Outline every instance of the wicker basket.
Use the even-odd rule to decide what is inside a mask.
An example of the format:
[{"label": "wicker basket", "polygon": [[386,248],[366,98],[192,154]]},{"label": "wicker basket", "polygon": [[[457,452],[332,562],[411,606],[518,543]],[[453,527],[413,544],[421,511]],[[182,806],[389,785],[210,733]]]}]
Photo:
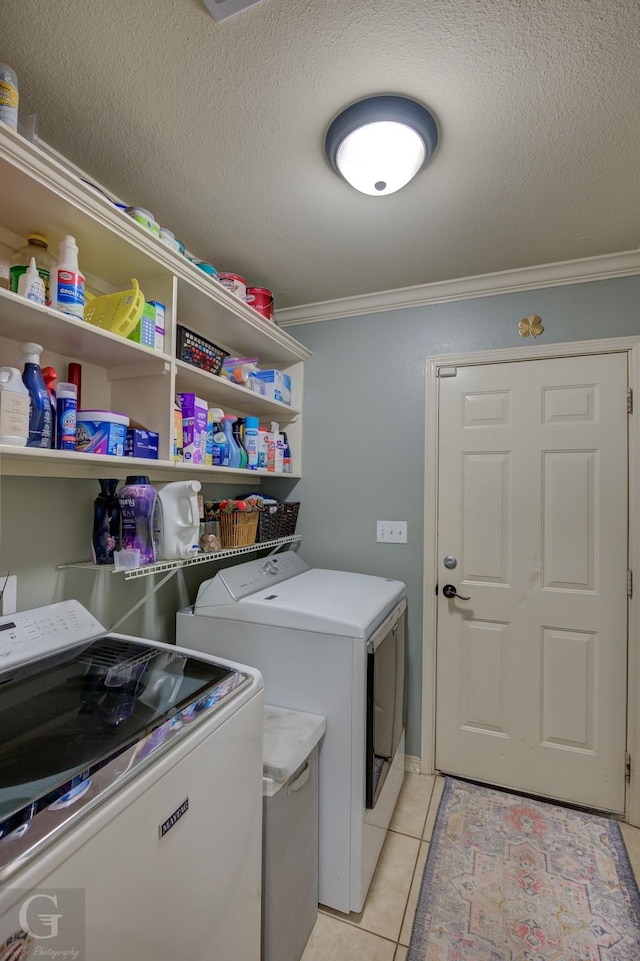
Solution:
[{"label": "wicker basket", "polygon": [[268,506],[262,510],[258,526],[257,542],[261,543],[292,535],[295,531],[299,509],[299,502],[287,502]]},{"label": "wicker basket", "polygon": [[255,511],[242,511],[220,512],[220,528],[222,548],[248,546],[255,543],[260,511]]}]

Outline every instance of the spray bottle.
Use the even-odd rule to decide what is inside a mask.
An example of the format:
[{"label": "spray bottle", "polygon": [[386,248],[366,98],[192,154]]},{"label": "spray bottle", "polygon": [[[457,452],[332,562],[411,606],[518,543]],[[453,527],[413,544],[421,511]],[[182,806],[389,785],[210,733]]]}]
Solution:
[{"label": "spray bottle", "polygon": [[[216,467],[224,467],[229,466],[229,450],[226,436],[222,426],[222,422],[224,417],[224,412],[219,408],[209,408],[208,413],[207,446],[207,456],[211,455],[211,460],[206,462]],[[211,449],[209,453],[209,445]]]},{"label": "spray bottle", "polygon": [[57,402],[57,395],[55,387],[55,382],[58,376],[55,368],[47,365],[41,372],[49,397],[52,413],[52,447],[56,447]]},{"label": "spray bottle", "polygon": [[25,386],[29,392],[30,398],[29,425],[29,438],[27,442],[28,447],[48,448],[52,447],[52,413],[49,395],[44,382],[40,366],[40,358],[43,348],[38,344],[30,342],[21,345],[21,360],[25,363],[22,378]]}]

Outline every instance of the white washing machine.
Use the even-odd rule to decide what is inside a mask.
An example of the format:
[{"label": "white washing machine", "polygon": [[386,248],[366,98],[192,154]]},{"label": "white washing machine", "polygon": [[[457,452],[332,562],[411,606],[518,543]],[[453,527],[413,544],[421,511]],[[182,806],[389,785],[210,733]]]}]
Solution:
[{"label": "white washing machine", "polygon": [[0,617],[0,958],[62,957],[105,961],[172,961],[176,959],[260,961],[263,686],[259,671],[172,646],[107,632],[76,600]]},{"label": "white washing machine", "polygon": [[327,728],[319,753],[319,902],[344,913],[361,911],[404,777],[404,679],[405,585],[397,580],[354,573],[311,568],[293,551],[226,568],[200,586],[195,605],[177,614],[177,642],[183,646],[250,664],[262,672],[268,704],[326,716]]}]

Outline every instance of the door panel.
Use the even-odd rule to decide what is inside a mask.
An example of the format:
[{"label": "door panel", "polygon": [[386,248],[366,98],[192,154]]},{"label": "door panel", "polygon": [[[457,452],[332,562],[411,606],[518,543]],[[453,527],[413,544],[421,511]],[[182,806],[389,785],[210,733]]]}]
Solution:
[{"label": "door panel", "polygon": [[[627,356],[623,353],[459,367],[456,376],[439,380],[438,584],[452,583],[469,601],[438,595],[437,654],[436,767],[449,773],[616,812],[624,811],[627,623]],[[450,553],[459,559],[456,570],[446,570],[441,561]]]}]

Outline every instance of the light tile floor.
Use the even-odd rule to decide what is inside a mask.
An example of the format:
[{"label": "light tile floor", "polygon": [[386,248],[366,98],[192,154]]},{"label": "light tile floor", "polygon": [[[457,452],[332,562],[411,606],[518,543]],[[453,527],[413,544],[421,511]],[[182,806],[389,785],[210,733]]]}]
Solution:
[{"label": "light tile floor", "polygon": [[[318,918],[300,961],[406,961],[415,910],[433,826],[444,784],[444,778],[408,773],[405,778],[401,793],[362,913],[342,914],[320,905]],[[622,823],[622,831],[636,878],[640,881],[640,830]]]}]

